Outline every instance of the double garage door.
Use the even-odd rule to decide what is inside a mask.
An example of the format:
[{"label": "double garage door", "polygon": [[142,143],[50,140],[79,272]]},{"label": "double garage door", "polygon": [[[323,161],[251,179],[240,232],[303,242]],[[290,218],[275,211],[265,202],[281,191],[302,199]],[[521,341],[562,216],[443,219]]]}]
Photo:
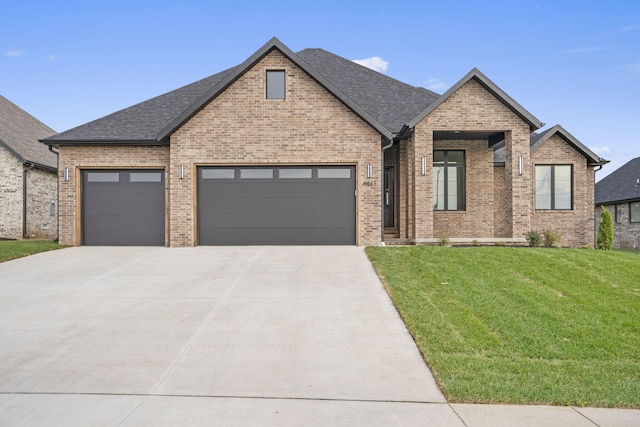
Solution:
[{"label": "double garage door", "polygon": [[[355,224],[355,168],[348,166],[298,166],[294,167],[201,167],[197,169],[197,237],[199,245],[264,245],[355,244],[356,229]],[[83,245],[164,245],[164,194],[164,171],[111,170],[107,171],[83,171]]]}]

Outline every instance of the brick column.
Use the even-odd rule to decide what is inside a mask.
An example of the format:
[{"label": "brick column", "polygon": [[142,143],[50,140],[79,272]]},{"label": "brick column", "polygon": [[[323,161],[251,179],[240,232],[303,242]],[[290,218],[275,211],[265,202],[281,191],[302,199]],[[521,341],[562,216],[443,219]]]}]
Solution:
[{"label": "brick column", "polygon": [[[512,238],[523,238],[525,234],[531,229],[531,222],[533,205],[532,192],[532,176],[533,170],[530,159],[529,134],[529,129],[524,127],[521,129],[515,129],[505,133],[505,147],[506,151],[505,162],[505,177],[507,197],[507,218],[511,219],[510,230],[507,228]],[[520,174],[520,159],[522,156],[522,174]]]}]

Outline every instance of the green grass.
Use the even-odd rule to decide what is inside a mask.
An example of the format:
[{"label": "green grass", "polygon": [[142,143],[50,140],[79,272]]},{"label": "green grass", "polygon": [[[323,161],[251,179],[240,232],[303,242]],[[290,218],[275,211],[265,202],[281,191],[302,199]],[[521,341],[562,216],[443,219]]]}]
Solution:
[{"label": "green grass", "polygon": [[62,246],[52,241],[44,240],[21,240],[19,241],[0,241],[0,262],[2,262],[43,252],[62,248]]},{"label": "green grass", "polygon": [[369,247],[367,252],[444,393],[451,402],[510,403],[640,408],[640,253],[586,250],[494,247],[469,248],[421,247]]}]

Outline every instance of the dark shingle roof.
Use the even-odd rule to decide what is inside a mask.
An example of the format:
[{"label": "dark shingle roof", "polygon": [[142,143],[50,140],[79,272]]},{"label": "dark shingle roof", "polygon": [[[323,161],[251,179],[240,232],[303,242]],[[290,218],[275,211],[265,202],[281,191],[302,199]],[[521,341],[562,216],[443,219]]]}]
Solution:
[{"label": "dark shingle roof", "polygon": [[595,187],[595,201],[596,205],[635,200],[640,200],[640,156],[630,161],[598,182]]},{"label": "dark shingle roof", "polygon": [[139,141],[156,142],[156,137],[161,130],[233,70],[231,68],[170,92],[145,101],[66,131],[46,140],[77,142],[94,141],[121,141],[126,142]]},{"label": "dark shingle roof", "polygon": [[[411,86],[321,49],[307,49],[295,54],[275,38],[257,52],[264,52],[272,45],[288,54],[303,67],[312,67],[306,71],[334,91],[346,104],[361,110],[362,115],[385,127],[383,134],[399,131],[405,123],[436,100],[440,96],[426,89]],[[240,65],[165,94],[116,112],[46,139],[44,143],[103,142],[116,142],[157,143],[160,136],[165,136],[169,127],[180,121],[182,116],[195,109],[211,94],[215,95],[220,87],[217,83],[222,83],[242,71]]]},{"label": "dark shingle roof", "polygon": [[316,48],[303,50],[297,53],[301,58],[329,80],[355,102],[377,119],[388,129],[393,132],[399,132],[406,123],[436,101],[440,95],[426,89],[409,85],[346,59],[321,49]]},{"label": "dark shingle roof", "polygon": [[38,142],[42,138],[55,134],[55,131],[44,124],[2,96],[0,96],[0,144],[6,148],[22,162],[29,162],[48,169],[57,169],[57,159],[56,155],[49,151],[48,147]]}]

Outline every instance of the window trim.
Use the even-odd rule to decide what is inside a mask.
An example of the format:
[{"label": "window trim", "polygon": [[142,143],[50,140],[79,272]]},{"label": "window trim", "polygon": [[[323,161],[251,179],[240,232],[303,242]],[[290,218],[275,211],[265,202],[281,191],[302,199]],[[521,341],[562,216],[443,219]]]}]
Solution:
[{"label": "window trim", "polygon": [[[535,210],[540,211],[574,211],[574,164],[535,164],[533,181],[534,189],[533,194]],[[569,167],[570,179],[570,200],[568,208],[556,208],[556,188],[555,181],[556,167]],[[537,167],[551,167],[551,172],[550,181],[551,185],[550,200],[550,208],[539,208],[537,204],[537,196],[536,192],[537,188]]]},{"label": "window trim", "polygon": [[[432,189],[433,193],[432,200],[432,207],[434,212],[466,212],[466,151],[455,149],[451,150],[447,149],[439,149],[437,150],[433,150],[433,159],[435,159],[435,152],[443,152],[443,162],[438,162],[432,161],[432,167],[434,171],[437,166],[443,168],[444,174],[443,180],[444,184],[444,209],[435,209],[436,203],[435,199],[436,197],[435,188]],[[458,169],[462,169],[462,176],[461,183],[455,182],[459,187],[462,198],[457,209],[449,209],[449,180],[448,175],[450,167],[455,167],[457,172]],[[451,152],[462,153],[462,162],[449,162],[449,153]]]},{"label": "window trim", "polygon": [[636,203],[640,206],[640,202],[629,202],[629,222],[632,223],[640,223],[640,215],[638,218],[634,218],[633,214],[633,210],[632,205]]},{"label": "window trim", "polygon": [[[277,100],[284,101],[286,98],[286,73],[284,69],[267,69],[265,76],[265,98],[269,100]],[[269,85],[270,79],[270,75],[273,76],[278,75],[282,75],[282,91],[281,96],[270,96]],[[278,79],[278,84],[280,83],[280,79]],[[280,93],[277,94],[280,95]]]}]

